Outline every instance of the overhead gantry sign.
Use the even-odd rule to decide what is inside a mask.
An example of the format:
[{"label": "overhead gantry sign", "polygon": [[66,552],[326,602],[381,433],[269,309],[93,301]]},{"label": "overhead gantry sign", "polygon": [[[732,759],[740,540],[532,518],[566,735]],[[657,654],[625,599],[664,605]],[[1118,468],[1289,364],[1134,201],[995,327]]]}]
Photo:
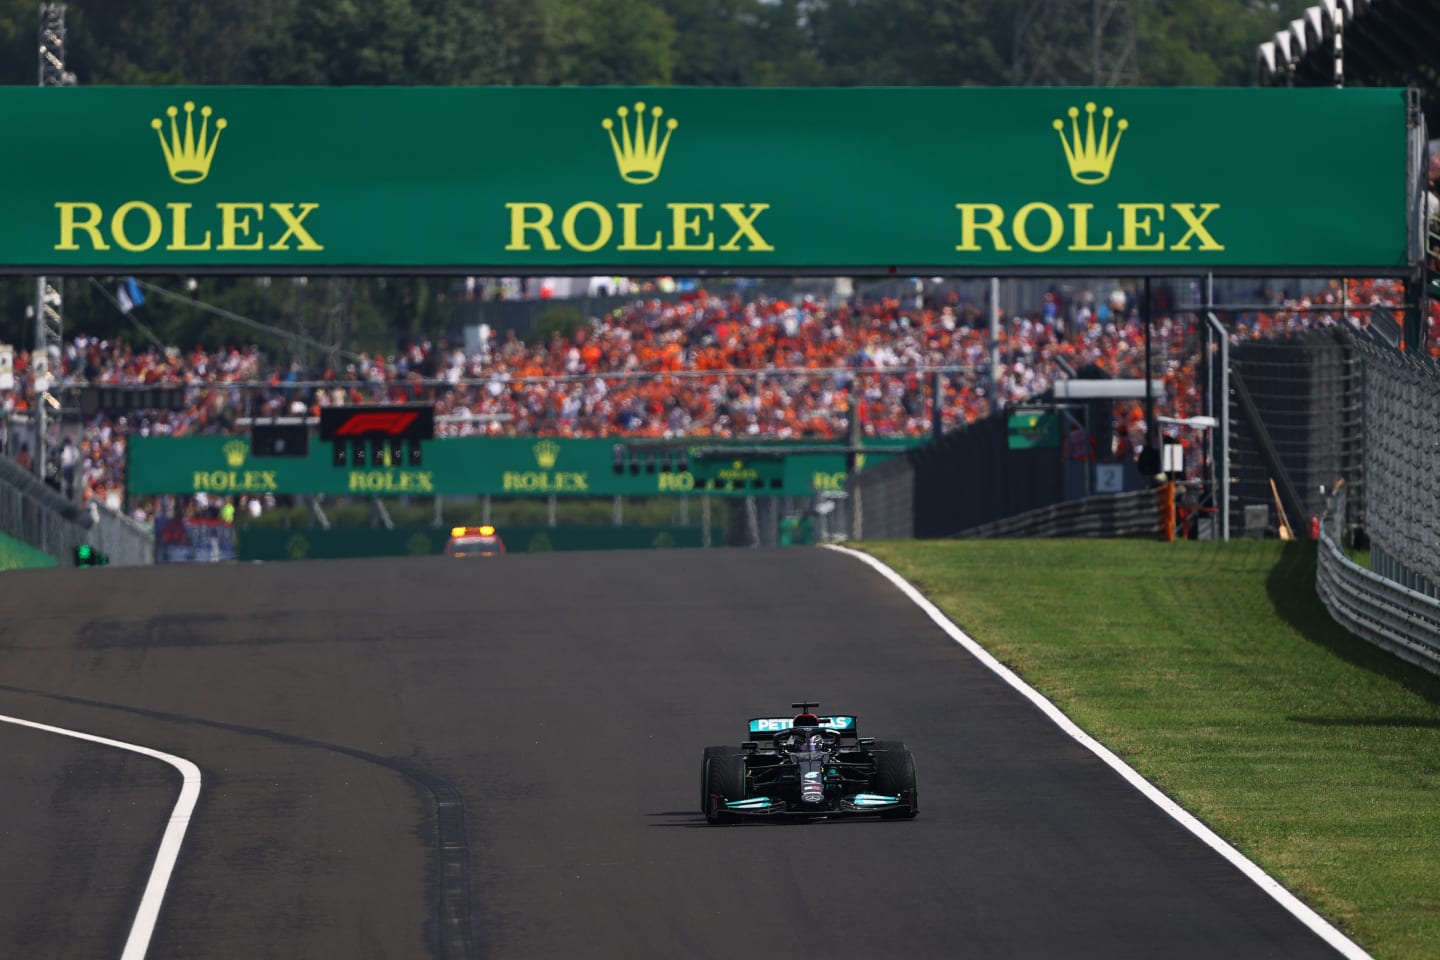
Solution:
[{"label": "overhead gantry sign", "polygon": [[[1391,89],[1108,89],[280,88],[8,88],[0,88],[0,168],[19,189],[0,199],[0,272],[577,272],[937,273],[1254,271],[1405,273],[1413,259],[1414,175],[1406,91]],[[1265,161],[1265,148],[1283,130],[1345,130],[1345,148]]]}]

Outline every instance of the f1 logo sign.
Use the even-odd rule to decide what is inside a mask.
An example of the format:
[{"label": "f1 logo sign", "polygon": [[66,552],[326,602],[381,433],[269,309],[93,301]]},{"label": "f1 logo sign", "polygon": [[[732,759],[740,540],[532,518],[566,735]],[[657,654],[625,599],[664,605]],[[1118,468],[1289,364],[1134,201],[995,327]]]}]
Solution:
[{"label": "f1 logo sign", "polygon": [[320,410],[319,436],[322,441],[340,441],[351,442],[381,438],[392,440],[403,439],[413,441],[431,440],[434,436],[434,406],[429,404],[400,404],[392,405],[376,404],[374,405],[326,407]]},{"label": "f1 logo sign", "polygon": [[418,418],[418,413],[411,411],[360,412],[350,417],[335,430],[335,437],[358,437],[376,434],[388,436],[403,436],[412,423]]}]

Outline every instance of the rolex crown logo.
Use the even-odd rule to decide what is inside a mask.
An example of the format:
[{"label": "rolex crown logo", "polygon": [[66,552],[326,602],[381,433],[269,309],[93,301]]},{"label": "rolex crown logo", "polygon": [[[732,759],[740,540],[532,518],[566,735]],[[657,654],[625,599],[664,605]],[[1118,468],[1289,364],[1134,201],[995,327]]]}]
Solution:
[{"label": "rolex crown logo", "polygon": [[556,465],[560,451],[560,446],[556,441],[544,440],[536,444],[533,448],[537,463],[543,470],[550,470]]},{"label": "rolex crown logo", "polygon": [[194,184],[203,181],[208,175],[220,134],[228,124],[225,118],[216,118],[213,136],[210,131],[210,120],[213,110],[208,104],[200,109],[202,119],[197,137],[194,122],[195,103],[188,101],[184,103],[185,119],[183,137],[177,119],[179,109],[172,105],[165,111],[169,119],[169,140],[164,130],[164,122],[158,118],[151,120],[151,127],[157,132],[171,178],[182,184]]},{"label": "rolex crown logo", "polygon": [[1059,133],[1072,177],[1079,183],[1090,185],[1102,183],[1109,177],[1121,136],[1129,125],[1126,119],[1117,120],[1113,141],[1111,137],[1111,121],[1115,110],[1109,106],[1102,108],[1103,124],[1098,141],[1095,130],[1096,103],[1089,102],[1084,105],[1087,116],[1083,137],[1078,119],[1079,109],[1073,106],[1068,109],[1072,138],[1066,139],[1064,120],[1056,118],[1052,125]]},{"label": "rolex crown logo", "polygon": [[233,469],[238,469],[244,464],[248,451],[248,442],[237,439],[226,443],[223,448],[225,458],[228,465]]},{"label": "rolex crown logo", "polygon": [[663,109],[657,105],[650,108],[651,122],[648,134],[645,128],[646,105],[641,101],[634,104],[633,134],[628,118],[631,110],[623,105],[617,111],[621,135],[618,139],[615,132],[616,122],[608,117],[601,123],[609,134],[620,175],[627,182],[637,184],[649,183],[658,179],[672,133],[679,124],[673,117],[665,121],[663,141],[660,136]]}]

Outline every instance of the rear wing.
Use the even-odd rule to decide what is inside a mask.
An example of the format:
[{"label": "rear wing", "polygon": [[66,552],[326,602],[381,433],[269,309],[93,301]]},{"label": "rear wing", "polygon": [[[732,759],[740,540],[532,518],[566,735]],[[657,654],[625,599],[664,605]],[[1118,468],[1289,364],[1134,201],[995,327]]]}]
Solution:
[{"label": "rear wing", "polygon": [[[749,722],[749,735],[752,740],[773,740],[776,734],[789,730],[793,727],[793,717],[779,717],[775,718],[752,718]],[[858,737],[855,716],[837,716],[818,717],[820,727],[839,732],[843,739],[854,739]]]}]

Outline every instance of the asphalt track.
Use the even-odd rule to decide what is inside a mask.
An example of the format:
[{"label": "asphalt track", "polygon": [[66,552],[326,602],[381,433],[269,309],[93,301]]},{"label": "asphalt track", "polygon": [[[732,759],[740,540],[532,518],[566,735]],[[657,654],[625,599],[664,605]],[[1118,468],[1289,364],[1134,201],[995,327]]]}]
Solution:
[{"label": "asphalt track", "polygon": [[[532,554],[459,562],[438,558],[210,567],[6,572],[0,579],[0,712],[160,749],[195,761],[206,779],[148,956],[174,958],[693,958],[1333,958],[1332,949],[955,645],[891,585],[856,560],[826,550]],[[180,778],[161,762],[12,727],[0,734],[0,957],[117,957]],[[707,826],[696,809],[702,747],[743,739],[745,717],[781,713],[801,697],[860,717],[861,734],[908,741],[917,758],[923,812],[915,821]]]}]

